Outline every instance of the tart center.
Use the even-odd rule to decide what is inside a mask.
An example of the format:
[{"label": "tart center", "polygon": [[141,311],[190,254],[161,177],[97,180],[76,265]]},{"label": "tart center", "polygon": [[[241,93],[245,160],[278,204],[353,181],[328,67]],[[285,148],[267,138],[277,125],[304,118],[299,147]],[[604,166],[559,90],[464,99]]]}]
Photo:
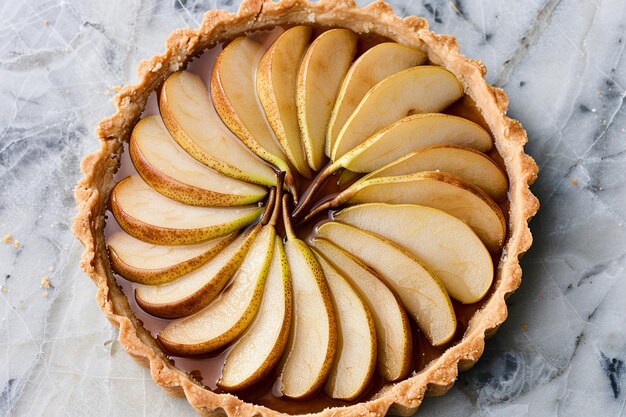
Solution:
[{"label": "tart center", "polygon": [[176,366],[191,373],[214,392],[230,392],[247,401],[290,413],[305,413],[369,399],[387,385],[408,378],[462,339],[470,319],[489,296],[505,239],[508,180],[482,114],[452,72],[429,62],[424,52],[381,38],[364,37],[346,29],[299,26],[237,37],[210,50],[190,64],[188,69],[169,75],[158,92],[158,110],[149,108],[133,129],[127,154],[109,202],[115,220],[107,223],[106,238],[112,268],[138,316]]}]

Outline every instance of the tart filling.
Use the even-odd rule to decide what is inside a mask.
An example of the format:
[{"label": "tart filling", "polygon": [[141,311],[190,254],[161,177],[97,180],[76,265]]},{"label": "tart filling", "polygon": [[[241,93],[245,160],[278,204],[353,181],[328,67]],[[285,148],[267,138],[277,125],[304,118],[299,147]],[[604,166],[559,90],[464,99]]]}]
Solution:
[{"label": "tart filling", "polygon": [[[132,354],[148,359],[159,383],[184,390],[193,405],[211,411],[223,406],[201,391],[224,395],[228,403],[248,404],[291,414],[322,412],[329,407],[375,404],[403,413],[413,412],[429,383],[449,387],[458,367],[473,363],[482,351],[482,340],[473,334],[495,327],[503,320],[501,297],[518,286],[517,257],[528,245],[527,229],[519,230],[538,206],[526,186],[534,177],[534,164],[522,152],[524,170],[510,162],[513,132],[500,130],[504,115],[492,115],[469,86],[460,62],[433,54],[428,45],[402,44],[393,36],[373,36],[335,24],[287,21],[216,38],[210,49],[179,70],[165,72],[143,115],[118,129],[113,118],[99,128],[123,135],[104,151],[121,157],[121,171],[104,181],[111,217],[86,231],[84,221],[105,207],[87,203],[86,191],[103,186],[95,183],[99,153],[87,160],[82,169],[93,176],[77,189],[78,200],[92,211],[80,214],[74,229],[87,245],[107,246],[109,258],[97,258],[106,275],[101,288],[110,288],[115,280],[129,298],[113,289],[102,305],[116,322],[131,324],[122,334]],[[284,9],[304,7],[327,13],[328,0],[319,5],[282,5]],[[431,370],[449,362],[449,370],[435,378]],[[382,2],[368,9],[391,18]],[[281,9],[281,4],[261,9],[260,15]],[[257,2],[245,2],[236,19]],[[128,155],[118,146],[129,137]],[[507,262],[512,248],[516,263]],[[345,10],[362,11],[348,3]],[[132,320],[125,323],[115,310]],[[478,318],[492,322],[479,326]]]}]

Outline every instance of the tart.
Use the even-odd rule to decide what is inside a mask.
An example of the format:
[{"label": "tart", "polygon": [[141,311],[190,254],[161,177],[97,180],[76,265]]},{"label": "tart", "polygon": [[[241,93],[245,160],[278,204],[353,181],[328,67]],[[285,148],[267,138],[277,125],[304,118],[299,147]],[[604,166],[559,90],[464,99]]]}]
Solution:
[{"label": "tart", "polygon": [[352,0],[294,1],[244,0],[237,12],[207,11],[199,28],[178,30],[168,37],[165,52],[139,64],[139,83],[123,87],[115,98],[116,113],[97,124],[101,148],[81,161],[84,177],[75,188],[78,211],[73,230],[86,248],[81,265],[98,286],[97,302],[110,321],[119,328],[119,341],[131,356],[150,369],[152,377],[168,394],[184,396],[201,415],[374,415],[415,413],[425,395],[443,395],[453,384],[459,371],[470,368],[481,356],[485,341],[507,317],[506,297],[520,286],[519,258],[533,242],[527,223],[539,207],[529,188],[538,173],[535,163],[523,150],[527,137],[519,122],[506,117],[507,95],[484,82],[485,66],[460,54],[454,37],[431,33],[424,18],[398,18],[382,0],[360,9]]}]

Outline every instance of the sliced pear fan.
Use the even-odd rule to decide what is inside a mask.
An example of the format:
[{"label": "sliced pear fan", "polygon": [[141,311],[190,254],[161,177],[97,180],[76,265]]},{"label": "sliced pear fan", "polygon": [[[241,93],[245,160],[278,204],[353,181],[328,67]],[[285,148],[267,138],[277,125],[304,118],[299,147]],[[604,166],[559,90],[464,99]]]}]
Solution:
[{"label": "sliced pear fan", "polygon": [[334,219],[385,238],[400,246],[422,261],[439,277],[451,297],[465,303],[473,303],[479,301],[489,289],[494,275],[493,263],[489,252],[470,227],[460,220],[440,210],[416,205],[394,205],[378,203],[351,206],[334,214]]},{"label": "sliced pear fan", "polygon": [[369,90],[376,84],[389,76],[413,66],[420,65],[426,60],[426,54],[419,50],[393,42],[386,42],[373,47],[361,55],[350,68],[343,81],[328,124],[327,139],[325,149],[326,156],[330,156],[332,148],[341,129]]},{"label": "sliced pear fan", "polygon": [[506,175],[494,161],[484,154],[473,149],[457,146],[445,145],[424,148],[410,153],[367,175],[364,179],[404,175],[425,171],[443,171],[454,175],[480,188],[496,201],[505,200],[508,189],[508,182]]},{"label": "sliced pear fan", "polygon": [[398,294],[409,314],[413,317],[432,345],[439,346],[449,341],[454,335],[456,328],[456,317],[450,300],[444,287],[437,277],[419,260],[391,242],[376,235],[356,228],[352,226],[335,222],[328,222],[321,225],[317,231],[317,235],[334,243],[376,271],[394,291]]},{"label": "sliced pear fan", "polygon": [[255,40],[245,37],[239,37],[230,42],[218,56],[214,65],[211,80],[211,96],[217,112],[226,126],[236,135],[256,154],[286,173],[285,181],[291,190],[295,192],[295,183],[284,152],[271,131],[261,107],[257,100],[255,81],[258,63],[264,51],[264,46]]},{"label": "sliced pear fan", "polygon": [[290,331],[292,308],[292,292],[290,274],[282,242],[277,236],[274,245],[274,251],[267,278],[261,305],[254,321],[246,332],[227,354],[221,376],[217,383],[222,389],[237,390],[247,388],[265,377],[274,367],[278,362],[286,346]]},{"label": "sliced pear fan", "polygon": [[373,271],[360,261],[334,244],[324,239],[315,238],[310,241],[311,245],[341,273],[359,293],[372,314],[377,336],[377,363],[378,371],[387,381],[395,381],[406,377],[410,371],[412,363],[412,336],[409,322],[404,309],[398,298],[380,279]]},{"label": "sliced pear fan", "polygon": [[414,174],[400,176],[375,178],[358,181],[333,199],[318,206],[306,217],[310,218],[324,210],[345,204],[374,203],[380,202],[398,204],[415,204],[439,209],[462,220],[470,226],[491,252],[499,251],[503,243],[506,231],[506,221],[499,206],[482,190],[448,173],[428,171]]},{"label": "sliced pear fan", "polygon": [[180,71],[169,76],[164,83],[159,96],[159,105],[164,124],[176,142],[193,157],[211,168],[228,176],[252,183],[271,186],[276,185],[276,178],[275,171],[255,155],[225,127],[217,114],[213,105],[207,88],[199,76],[187,71]]},{"label": "sliced pear fan", "polygon": [[180,245],[200,243],[216,237],[223,236],[242,228],[256,220],[262,211],[260,207],[252,206],[230,207],[198,207],[185,205],[163,196],[151,188],[138,176],[130,176],[120,181],[114,188],[111,194],[110,201],[111,210],[120,226],[129,234],[148,243],[167,245]]},{"label": "sliced pear fan", "polygon": [[328,122],[342,81],[355,55],[358,36],[352,31],[345,29],[331,29],[318,36],[306,51],[299,69],[297,84],[297,99],[298,119],[308,163],[313,170],[318,171],[322,168],[325,161],[324,151]]},{"label": "sliced pear fan", "polygon": [[140,120],[134,128],[131,136],[129,150],[134,165],[140,175],[149,185],[160,193],[172,199],[189,205],[208,206],[229,206],[249,204],[259,201],[267,194],[266,188],[229,177],[211,169],[194,159],[174,141],[158,116],[149,116]]},{"label": "sliced pear fan", "polygon": [[287,208],[287,199],[283,200],[283,218],[287,232],[287,240],[285,248],[292,278],[293,294],[293,318],[292,331],[277,385],[280,392],[290,398],[305,398],[319,389],[325,382],[331,370],[337,349],[337,329],[336,318],[329,289],[320,266],[308,246],[302,241],[296,238],[289,222],[290,217]]},{"label": "sliced pear fan", "polygon": [[216,255],[227,245],[235,239],[235,233],[199,244],[188,246],[162,246],[146,243],[123,232],[118,232],[108,237],[107,242],[109,257],[113,270],[128,280],[141,284],[152,285],[162,284],[171,281],[195,270],[200,267]]},{"label": "sliced pear fan", "polygon": [[373,375],[375,369],[377,349],[376,332],[370,311],[358,294],[341,274],[327,261],[320,255],[316,253],[316,257],[327,280],[331,293],[338,323],[338,350],[337,357],[329,375],[325,388],[326,393],[333,398],[351,401],[358,397],[367,387]]},{"label": "sliced pear fan", "polygon": [[420,66],[410,68],[390,76],[377,84],[367,93],[340,132],[332,150],[331,159],[335,161],[354,148],[381,129],[407,116],[410,112],[425,113],[440,112],[461,97],[463,93],[463,87],[452,73],[442,67],[430,66]]},{"label": "sliced pear fan", "polygon": [[257,70],[257,88],[258,96],[267,116],[268,120],[285,152],[289,160],[300,174],[308,178],[311,174],[301,139],[296,106],[296,90],[298,72],[301,60],[310,41],[312,31],[310,27],[304,26],[297,26],[287,30],[277,38],[260,60]]}]

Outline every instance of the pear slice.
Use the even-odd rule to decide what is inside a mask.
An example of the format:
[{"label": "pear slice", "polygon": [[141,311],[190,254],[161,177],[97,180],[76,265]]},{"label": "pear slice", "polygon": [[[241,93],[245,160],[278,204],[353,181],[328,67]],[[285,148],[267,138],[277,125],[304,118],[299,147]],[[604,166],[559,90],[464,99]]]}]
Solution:
[{"label": "pear slice", "polygon": [[111,193],[110,202],[111,210],[120,226],[130,235],[146,242],[161,245],[185,245],[199,243],[216,237],[223,236],[240,229],[255,221],[262,211],[261,207],[253,206],[227,207],[203,207],[189,206],[170,199],[153,190],[139,176],[133,175],[122,180],[116,185]]},{"label": "pear slice", "polygon": [[274,170],[255,155],[223,125],[213,105],[207,88],[199,76],[187,71],[181,71],[173,74],[166,79],[161,89],[159,99],[159,107],[163,121],[168,130],[177,143],[194,158],[213,169],[228,176],[248,182],[270,186],[276,186],[276,175]]},{"label": "pear slice", "polygon": [[433,271],[442,282],[450,297],[467,304],[477,302],[484,296],[490,287],[494,276],[493,262],[490,253],[469,226],[457,218],[437,209],[414,205],[394,205],[379,203],[372,203],[349,207],[334,214],[334,219],[380,236],[400,246],[419,259]]},{"label": "pear slice", "polygon": [[306,195],[300,202],[294,214],[296,217],[303,211],[327,178],[332,174],[342,168],[359,173],[368,173],[383,167],[412,151],[433,145],[443,144],[462,145],[474,148],[480,151],[489,151],[492,146],[492,141],[488,132],[478,125],[465,119],[440,113],[427,113],[406,117],[378,132],[345,154],[318,174]]},{"label": "pear slice", "polygon": [[397,296],[367,266],[345,251],[329,241],[319,238],[315,238],[310,241],[311,246],[333,265],[357,291],[367,305],[372,314],[377,336],[377,364],[378,372],[388,381],[396,381],[406,377],[411,370],[412,360],[412,336],[409,322],[404,309]]},{"label": "pear slice", "polygon": [[153,115],[140,120],[133,130],[129,144],[130,155],[134,165],[141,177],[154,189],[165,196],[185,204],[203,206],[229,206],[250,204],[260,201],[267,193],[266,188],[229,177],[214,170],[195,160],[176,143],[160,120],[159,116]]},{"label": "pear slice", "polygon": [[411,174],[424,171],[440,171],[447,172],[456,176],[463,180],[480,188],[484,191],[495,201],[503,201],[508,191],[508,181],[506,175],[493,160],[481,152],[466,147],[449,145],[442,145],[423,148],[410,153],[371,173],[365,177],[367,179]]},{"label": "pear slice", "polygon": [[154,285],[166,283],[176,279],[199,268],[217,254],[236,238],[235,233],[199,244],[188,246],[162,246],[146,243],[123,232],[117,232],[107,238],[107,246],[112,269],[127,280],[146,285]]},{"label": "pear slice", "polygon": [[331,159],[335,161],[352,149],[383,128],[405,117],[411,112],[422,113],[440,112],[458,99],[463,95],[463,87],[454,75],[449,71],[441,67],[433,66],[419,66],[407,69],[390,76],[378,83],[367,93],[341,130],[332,150]]},{"label": "pear slice", "polygon": [[156,286],[138,286],[135,291],[135,298],[139,306],[147,312],[155,316],[165,318],[177,318],[184,317],[197,312],[210,303],[224,287],[240,265],[260,232],[260,227],[255,226],[241,235],[201,267],[171,282]]},{"label": "pear slice", "polygon": [[268,125],[262,109],[257,99],[257,94],[255,84],[256,70],[265,47],[260,43],[248,37],[239,37],[230,42],[218,56],[214,65],[211,80],[211,95],[216,111],[226,126],[248,146],[253,152],[279,169],[286,172],[285,182],[293,192],[295,188],[295,181],[291,173],[291,169],[287,163],[287,158]]},{"label": "pear slice", "polygon": [[334,243],[376,271],[381,278],[398,294],[404,306],[417,323],[432,345],[437,346],[444,344],[452,338],[456,329],[456,317],[449,297],[444,287],[437,277],[419,260],[398,246],[383,238],[352,226],[336,222],[328,222],[321,225],[317,230],[317,235]]},{"label": "pear slice", "polygon": [[311,218],[321,211],[331,208],[338,207],[345,203],[351,204],[370,203],[415,204],[439,209],[460,219],[470,226],[490,251],[496,253],[502,246],[506,232],[506,221],[500,208],[485,192],[451,174],[443,172],[426,171],[414,174],[399,176],[375,178],[358,181],[331,200],[325,202],[313,209],[306,219]]},{"label": "pear slice", "polygon": [[281,393],[290,398],[306,398],[323,386],[331,370],[337,350],[337,324],[330,291],[320,266],[308,246],[296,237],[290,223],[287,205],[288,200],[283,200],[283,218],[287,235],[285,249],[292,277],[293,295],[293,316],[292,331],[287,351],[276,386]]},{"label": "pear slice", "polygon": [[244,332],[253,320],[260,306],[267,276],[273,254],[276,233],[273,225],[265,225],[252,245],[247,255],[235,273],[230,284],[222,291],[218,298],[204,309],[193,315],[176,322],[171,323],[158,334],[158,340],[170,354],[181,355],[195,355],[211,352],[231,342]]},{"label": "pear slice", "polygon": [[358,36],[352,31],[345,29],[331,29],[323,33],[314,40],[306,51],[299,69],[296,94],[297,98],[298,120],[309,166],[315,171],[319,171],[325,163],[325,155],[324,150],[328,123],[339,89],[344,78],[356,53]]},{"label": "pear slice", "polygon": [[419,50],[392,42],[386,42],[375,46],[363,53],[353,64],[346,75],[342,84],[328,124],[327,139],[325,149],[326,155],[329,156],[340,130],[357,107],[362,99],[371,88],[379,82],[392,75],[413,66],[421,65],[426,59],[426,54]]},{"label": "pear slice", "polygon": [[222,389],[232,391],[244,389],[254,384],[265,377],[274,367],[278,362],[287,344],[290,330],[292,307],[292,294],[290,273],[281,238],[275,237],[274,251],[265,286],[262,302],[254,322],[250,326],[248,330],[227,354],[221,376],[217,383]]},{"label": "pear slice", "polygon": [[260,60],[257,70],[257,87],[258,97],[265,111],[268,120],[289,160],[302,176],[310,178],[311,174],[306,158],[299,127],[296,100],[296,93],[298,72],[301,60],[310,41],[312,31],[310,27],[304,26],[296,26],[285,31],[276,39]]},{"label": "pear slice", "polygon": [[313,249],[316,258],[323,272],[330,289],[338,322],[338,347],[337,356],[325,386],[326,393],[333,398],[351,401],[357,398],[367,387],[371,380],[375,370],[376,364],[377,347],[376,332],[371,312],[360,296],[345,278],[322,256]]}]

